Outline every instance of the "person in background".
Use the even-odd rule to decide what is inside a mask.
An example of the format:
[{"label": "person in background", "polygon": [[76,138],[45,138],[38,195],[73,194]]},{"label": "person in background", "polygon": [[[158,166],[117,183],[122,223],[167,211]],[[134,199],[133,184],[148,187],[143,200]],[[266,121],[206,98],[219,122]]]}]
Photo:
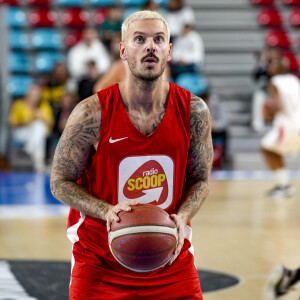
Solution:
[{"label": "person in background", "polygon": [[100,27],[99,34],[102,40],[108,49],[110,49],[111,42],[113,38],[113,37],[116,33],[120,33],[121,29],[122,22],[121,13],[120,7],[116,5],[113,5],[109,7],[108,8],[106,16],[107,17]]},{"label": "person in background", "polygon": [[272,61],[277,60],[281,58],[281,50],[276,47],[267,47],[260,53],[258,61],[254,71],[253,76],[255,83],[255,89],[252,96],[252,106],[251,110],[252,116],[251,123],[253,130],[259,133],[263,132],[265,129],[265,121],[263,115],[263,107],[267,97],[267,86],[270,79],[270,76],[268,72],[268,66]]},{"label": "person in background", "polygon": [[189,21],[185,21],[182,33],[174,40],[173,45],[172,52],[171,69],[171,73],[174,80],[175,80],[179,74],[190,72],[196,73],[201,71],[204,63],[204,44],[202,39],[199,33],[193,29],[193,25]]},{"label": "person in background", "polygon": [[81,79],[78,84],[78,89],[77,93],[80,101],[92,95],[93,93],[93,88],[95,84],[100,77],[101,76],[96,64],[94,61],[90,61],[89,63],[88,61],[88,74]]},{"label": "person in background", "polygon": [[151,0],[147,0],[144,5],[142,9],[142,10],[146,10],[155,11],[159,12],[160,9],[160,5],[155,1]]},{"label": "person in background", "polygon": [[285,267],[282,265],[276,265],[271,272],[268,278],[266,286],[264,292],[263,300],[275,300],[282,296],[287,294],[295,284],[297,284],[300,280],[300,266],[296,269],[289,269]]},{"label": "person in background", "polygon": [[285,155],[299,152],[300,148],[300,85],[299,80],[295,75],[287,73],[287,67],[282,59],[272,61],[268,67],[268,72],[271,77],[270,82],[268,86],[268,90],[270,98],[265,109],[269,111],[266,115],[274,116],[271,128],[261,140],[261,147],[262,153],[268,166],[274,173],[275,184],[274,188],[269,191],[268,195],[273,198],[286,197],[293,195],[294,189],[291,185],[289,176],[284,159]]},{"label": "person in background", "polygon": [[32,158],[35,170],[39,172],[44,171],[45,167],[46,144],[46,140],[54,125],[54,118],[50,104],[46,102],[41,102],[41,87],[38,85],[32,85],[29,89],[24,99],[15,100],[12,106],[10,114],[10,124],[12,132],[12,141],[19,144],[23,145],[25,150]]},{"label": "person in background", "polygon": [[68,90],[74,92],[76,91],[78,82],[80,79],[88,74],[88,64],[90,61],[94,61],[100,73],[103,74],[109,69],[111,62],[110,56],[104,45],[98,37],[97,32],[94,28],[84,28],[82,36],[82,40],[69,50],[67,57],[67,66],[71,76],[73,80],[68,83]]},{"label": "person in background", "polygon": [[199,96],[205,101],[210,111],[212,120],[212,137],[214,148],[214,160],[213,167],[219,167],[223,165],[228,159],[227,148],[228,135],[227,131],[228,121],[228,116],[225,108],[220,99],[218,95],[211,92],[210,88],[207,88],[207,90]]},{"label": "person in background", "polygon": [[191,7],[184,4],[184,0],[169,0],[168,3],[168,10],[165,17],[170,27],[171,41],[182,34],[184,27],[184,25],[188,23],[193,24],[194,24],[195,19],[195,15],[193,10]]},{"label": "person in background", "polygon": [[73,94],[69,92],[65,92],[62,96],[59,102],[59,105],[55,107],[54,112],[54,117],[55,121],[53,129],[50,136],[48,136],[47,143],[47,159],[50,164],[52,161],[54,150],[63,131],[66,125],[67,121],[77,102],[77,97]]},{"label": "person in background", "polygon": [[57,62],[54,66],[52,71],[46,79],[45,82],[41,82],[42,88],[42,102],[46,102],[50,103],[52,107],[59,105],[59,102],[66,89],[67,82],[69,78],[69,75],[66,66],[63,62]]}]

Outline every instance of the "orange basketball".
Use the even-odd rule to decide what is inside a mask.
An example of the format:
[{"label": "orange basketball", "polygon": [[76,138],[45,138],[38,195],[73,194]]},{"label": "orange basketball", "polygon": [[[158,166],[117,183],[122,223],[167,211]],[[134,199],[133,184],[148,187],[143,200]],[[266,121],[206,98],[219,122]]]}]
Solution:
[{"label": "orange basketball", "polygon": [[118,223],[113,221],[111,225],[111,230],[108,236],[109,245],[111,252],[115,258],[120,264],[129,269],[138,272],[146,272],[155,270],[165,265],[170,259],[178,243],[178,236],[175,224],[167,212],[157,206],[149,204],[140,204],[132,207],[130,212],[123,211],[118,214],[120,220]]}]

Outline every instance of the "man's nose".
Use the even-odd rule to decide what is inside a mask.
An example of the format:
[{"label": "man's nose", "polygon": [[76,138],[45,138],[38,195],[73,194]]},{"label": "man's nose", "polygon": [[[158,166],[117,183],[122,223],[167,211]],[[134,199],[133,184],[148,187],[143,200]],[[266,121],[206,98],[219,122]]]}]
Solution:
[{"label": "man's nose", "polygon": [[153,40],[149,40],[147,44],[147,52],[155,52],[156,51],[155,44]]}]

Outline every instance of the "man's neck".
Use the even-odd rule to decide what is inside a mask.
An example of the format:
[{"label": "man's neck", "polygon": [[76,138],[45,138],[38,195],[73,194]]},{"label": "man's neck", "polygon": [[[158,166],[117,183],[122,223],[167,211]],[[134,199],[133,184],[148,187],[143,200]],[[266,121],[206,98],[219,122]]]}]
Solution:
[{"label": "man's neck", "polygon": [[142,113],[150,113],[154,110],[164,107],[167,100],[167,96],[169,91],[169,83],[165,81],[161,77],[154,82],[146,82],[133,80],[132,78],[128,78],[123,82],[119,84],[120,91],[124,105],[128,111],[136,111]]}]

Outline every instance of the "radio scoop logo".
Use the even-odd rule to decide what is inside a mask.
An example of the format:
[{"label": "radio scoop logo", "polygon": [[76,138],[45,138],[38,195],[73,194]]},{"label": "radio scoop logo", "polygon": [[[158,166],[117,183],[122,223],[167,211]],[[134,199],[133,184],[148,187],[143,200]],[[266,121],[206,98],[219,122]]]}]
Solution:
[{"label": "radio scoop logo", "polygon": [[145,156],[134,156],[126,157],[119,163],[118,184],[118,202],[134,199],[138,200],[141,203],[148,204],[150,203],[158,206],[163,209],[169,208],[173,200],[174,168],[174,163],[171,157],[164,155],[147,155]]},{"label": "radio scoop logo", "polygon": [[136,170],[130,177],[127,181],[123,189],[123,194],[129,199],[138,199],[142,203],[150,203],[158,205],[166,201],[168,194],[168,187],[167,178],[165,173],[162,167],[158,162],[154,160],[150,160],[145,163]]}]

